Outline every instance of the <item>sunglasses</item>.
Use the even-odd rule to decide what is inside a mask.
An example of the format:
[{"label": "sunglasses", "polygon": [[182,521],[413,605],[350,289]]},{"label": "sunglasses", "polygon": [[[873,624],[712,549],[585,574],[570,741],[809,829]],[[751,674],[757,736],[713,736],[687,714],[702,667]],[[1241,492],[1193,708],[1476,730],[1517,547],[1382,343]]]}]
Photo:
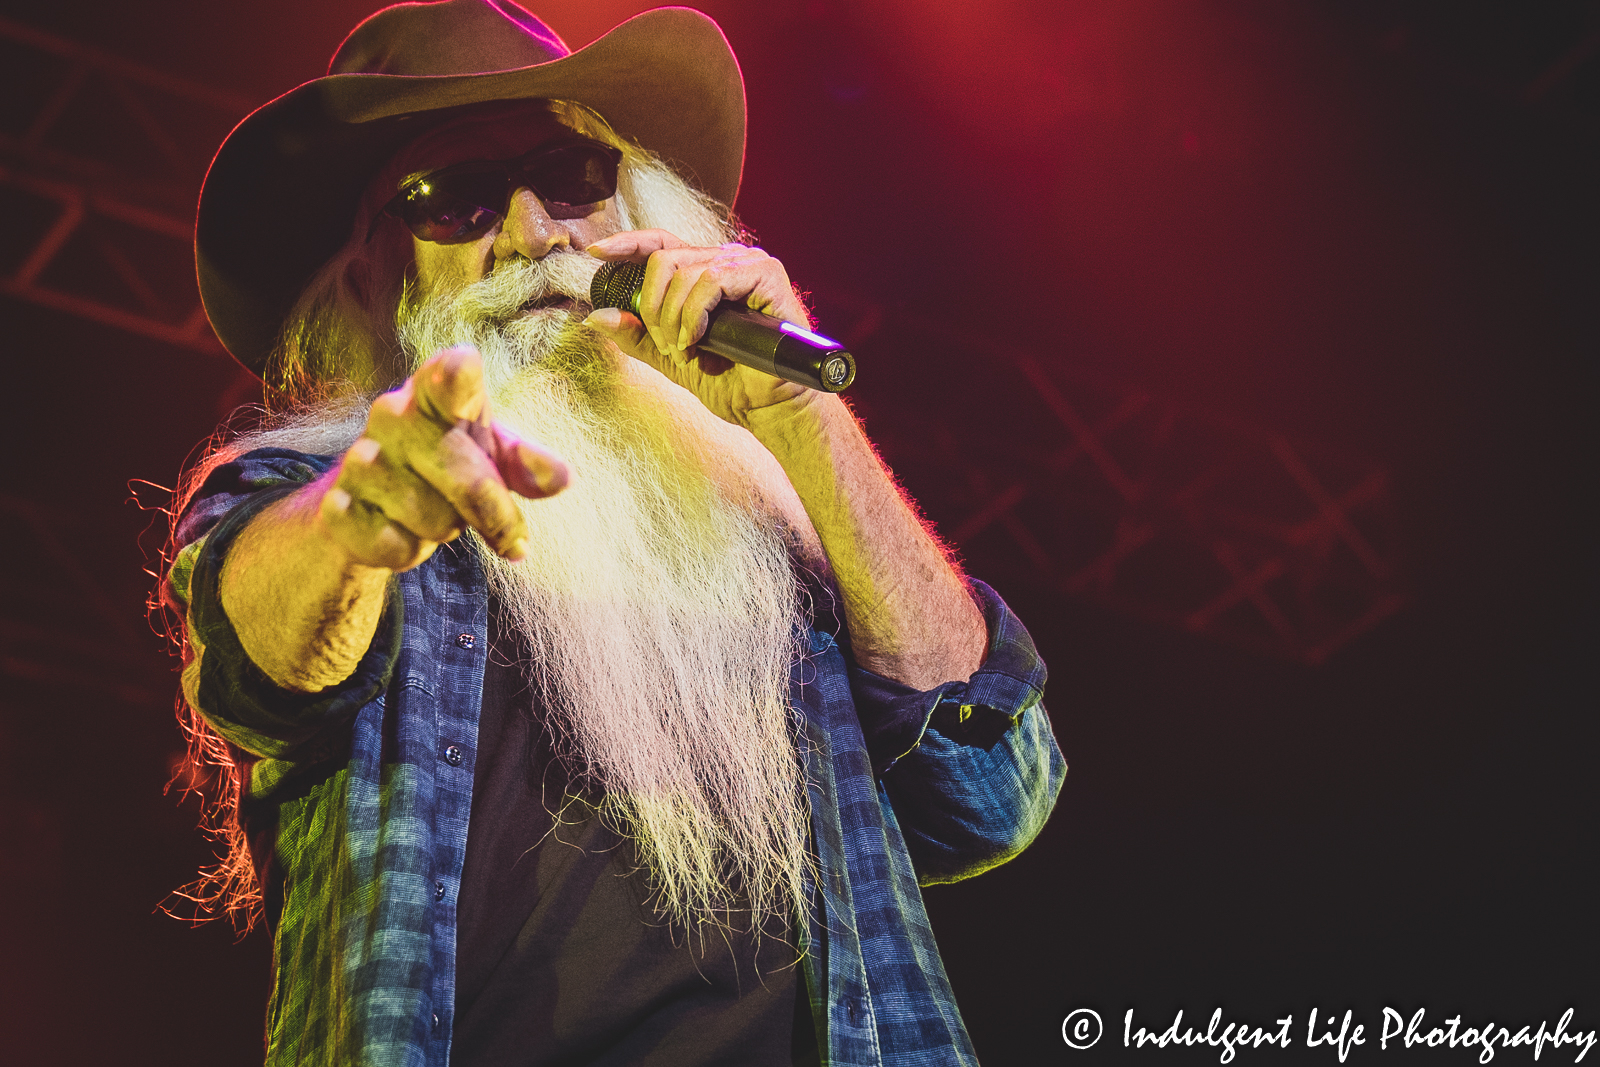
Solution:
[{"label": "sunglasses", "polygon": [[583,138],[543,145],[517,158],[500,161],[472,161],[406,180],[395,197],[384,207],[382,213],[402,220],[419,240],[437,243],[463,242],[480,236],[505,217],[513,191],[526,186],[550,207],[558,210],[596,204],[615,196],[621,150]]}]

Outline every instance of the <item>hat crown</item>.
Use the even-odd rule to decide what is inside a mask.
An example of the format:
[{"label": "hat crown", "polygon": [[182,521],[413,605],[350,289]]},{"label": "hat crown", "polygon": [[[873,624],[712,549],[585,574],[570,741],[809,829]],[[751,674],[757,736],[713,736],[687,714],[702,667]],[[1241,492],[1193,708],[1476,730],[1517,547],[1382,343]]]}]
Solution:
[{"label": "hat crown", "polygon": [[509,0],[443,0],[439,2],[398,4],[379,11],[357,26],[333,55],[328,74],[379,74],[409,76],[448,76],[514,70],[562,59],[572,53],[556,32],[536,16]]}]

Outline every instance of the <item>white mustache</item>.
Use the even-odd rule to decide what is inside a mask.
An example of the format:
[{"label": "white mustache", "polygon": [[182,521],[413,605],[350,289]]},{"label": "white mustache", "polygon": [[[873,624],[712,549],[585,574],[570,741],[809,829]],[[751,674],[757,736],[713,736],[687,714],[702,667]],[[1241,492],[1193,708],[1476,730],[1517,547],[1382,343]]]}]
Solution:
[{"label": "white mustache", "polygon": [[577,304],[581,319],[590,312],[590,285],[602,262],[584,253],[558,249],[537,260],[517,258],[501,262],[484,278],[461,289],[453,301],[457,314],[469,320],[501,325],[513,320],[524,310],[555,298],[569,298]]}]

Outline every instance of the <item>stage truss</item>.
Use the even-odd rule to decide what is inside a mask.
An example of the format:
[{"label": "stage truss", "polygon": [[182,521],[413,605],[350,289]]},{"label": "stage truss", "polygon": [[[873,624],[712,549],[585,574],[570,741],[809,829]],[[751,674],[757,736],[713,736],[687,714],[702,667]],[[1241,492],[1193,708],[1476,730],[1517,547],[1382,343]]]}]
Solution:
[{"label": "stage truss", "polygon": [[249,107],[247,101],[0,17],[0,84],[5,102],[0,129],[0,184],[32,225],[19,227],[0,241],[0,293],[81,318],[208,355],[224,355],[201,309],[192,271],[193,209],[208,154]]},{"label": "stage truss", "polygon": [[[869,427],[907,483],[977,573],[1101,604],[1119,613],[1274,656],[1315,665],[1407,604],[1391,475],[1381,461],[1292,439],[1285,434],[1076,371],[1071,353],[1026,351],[872,309],[851,333],[853,342],[913,348],[948,371],[953,355],[974,369],[969,386],[906,399],[914,424],[900,411],[869,413]],[[917,374],[916,366],[902,356],[887,373]]]}]

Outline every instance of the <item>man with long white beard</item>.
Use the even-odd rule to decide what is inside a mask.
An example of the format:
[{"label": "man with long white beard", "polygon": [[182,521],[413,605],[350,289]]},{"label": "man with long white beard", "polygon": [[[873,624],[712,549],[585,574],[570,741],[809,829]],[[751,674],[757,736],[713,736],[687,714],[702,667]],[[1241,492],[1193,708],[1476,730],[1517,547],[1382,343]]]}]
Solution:
[{"label": "man with long white beard", "polygon": [[[1043,672],[1025,632],[988,588],[964,579],[900,494],[842,401],[697,351],[709,314],[730,300],[805,328],[811,324],[779,261],[737,241],[730,215],[744,139],[738,68],[714,23],[682,8],[645,13],[575,54],[535,17],[501,0],[449,0],[387,9],[357,28],[321,78],[248,117],[219,152],[202,195],[196,247],[206,307],[225,345],[290,403],[274,424],[217,450],[192,478],[169,582],[188,624],[184,692],[197,748],[231,775],[230,855],[210,881],[216,903],[265,913],[276,941],[266,1052],[270,1063],[935,1064],[974,1062],[916,887],[973,875],[1016,854],[1043,826],[1064,771],[1041,704]],[[646,264],[638,315],[589,308],[589,282],[603,261]]]}]

